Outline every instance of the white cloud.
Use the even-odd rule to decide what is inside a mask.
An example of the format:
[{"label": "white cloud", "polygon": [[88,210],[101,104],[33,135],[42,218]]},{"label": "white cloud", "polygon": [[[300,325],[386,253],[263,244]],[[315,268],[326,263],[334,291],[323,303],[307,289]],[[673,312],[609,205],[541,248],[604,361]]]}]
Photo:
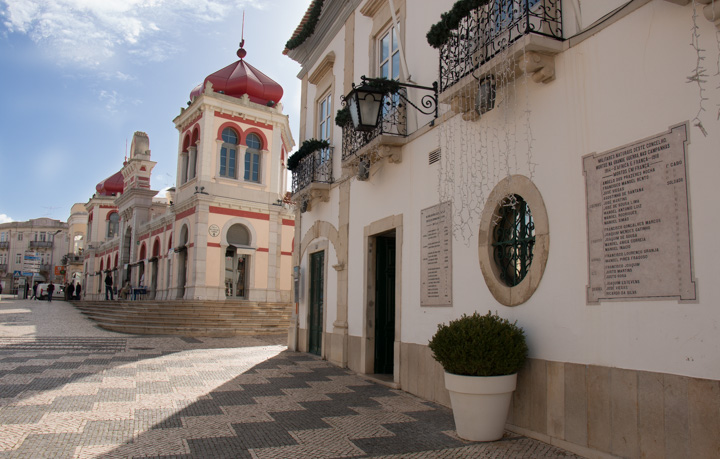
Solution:
[{"label": "white cloud", "polygon": [[5,223],[9,223],[14,221],[13,219],[5,214],[0,214],[0,224]]},{"label": "white cloud", "polygon": [[[258,0],[237,0],[233,1],[211,0],[0,0],[0,20],[8,32],[25,34],[38,44],[45,45],[47,51],[53,53],[59,62],[70,62],[90,68],[97,67],[125,48],[134,55],[155,61],[161,61],[178,50],[162,40],[163,33],[171,33],[183,19],[207,22],[224,19],[232,10],[247,6],[262,8],[262,2]],[[151,39],[161,41],[154,45],[147,42]]]},{"label": "white cloud", "polygon": [[107,90],[101,90],[98,96],[99,100],[105,104],[105,108],[108,112],[112,113],[116,113],[118,105],[122,103],[122,99],[118,95],[117,91],[113,90],[105,91]]}]

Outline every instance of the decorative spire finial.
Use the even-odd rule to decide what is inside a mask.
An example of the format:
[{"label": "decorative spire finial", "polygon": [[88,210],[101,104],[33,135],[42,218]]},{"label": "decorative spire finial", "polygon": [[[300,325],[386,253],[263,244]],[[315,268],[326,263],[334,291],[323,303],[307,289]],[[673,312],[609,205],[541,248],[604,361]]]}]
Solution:
[{"label": "decorative spire finial", "polygon": [[244,47],[244,20],[245,14],[243,10],[242,28],[241,31],[241,41],[239,45],[240,47],[238,51],[237,52],[238,58],[242,59],[246,56],[247,52],[246,51],[243,47]]}]

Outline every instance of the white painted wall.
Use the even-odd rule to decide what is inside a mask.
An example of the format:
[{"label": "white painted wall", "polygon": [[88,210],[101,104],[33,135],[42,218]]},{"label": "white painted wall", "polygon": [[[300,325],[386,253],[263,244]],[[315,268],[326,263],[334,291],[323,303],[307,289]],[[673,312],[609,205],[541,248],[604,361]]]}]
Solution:
[{"label": "white painted wall", "polygon": [[[403,214],[402,291],[402,342],[426,344],[439,324],[468,313],[494,311],[517,322],[527,331],[532,358],[670,373],[720,380],[720,362],[716,352],[720,345],[720,290],[718,261],[720,252],[713,232],[720,224],[714,187],[720,166],[720,127],[715,115],[720,102],[719,77],[713,76],[707,87],[707,112],[702,117],[709,136],[691,126],[688,167],[694,269],[699,300],[693,304],[664,301],[604,302],[593,307],[585,304],[588,275],[585,185],[581,162],[582,155],[609,150],[665,131],[672,125],[693,119],[698,109],[697,87],[685,82],[697,59],[690,45],[692,6],[681,7],[665,1],[652,1],[596,35],[556,56],[556,79],[548,84],[530,83],[528,97],[533,137],[533,158],[538,165],[533,179],[546,204],[550,225],[550,253],[544,276],[532,299],[513,309],[499,304],[489,292],[480,270],[477,252],[477,227],[469,241],[453,240],[453,308],[420,308],[420,210],[438,203],[436,165],[427,165],[427,154],[438,145],[439,126],[404,147],[402,164],[386,164],[372,170],[369,181],[351,183],[349,247],[349,333],[360,337],[364,329],[364,227],[374,222],[395,214]],[[437,79],[437,53],[426,45],[424,34],[438,16],[455,2],[444,1],[417,8],[408,0],[407,60],[415,81],[421,84]],[[316,219],[338,225],[338,190],[333,189],[330,203],[318,205],[302,216],[303,235]],[[355,80],[368,71],[365,59],[370,21],[358,14],[356,20]],[[711,75],[717,64],[716,28],[701,16],[698,21]],[[622,2],[581,2],[582,24],[587,25]],[[496,109],[477,122],[502,129],[505,117]],[[336,46],[336,86],[341,83],[342,49]],[[340,162],[340,130],[335,129],[336,162]],[[328,290],[328,310],[333,309],[336,296]],[[329,269],[328,284],[332,286],[335,273]],[[315,115],[307,113],[308,127]],[[523,109],[511,116],[524,116]]]}]

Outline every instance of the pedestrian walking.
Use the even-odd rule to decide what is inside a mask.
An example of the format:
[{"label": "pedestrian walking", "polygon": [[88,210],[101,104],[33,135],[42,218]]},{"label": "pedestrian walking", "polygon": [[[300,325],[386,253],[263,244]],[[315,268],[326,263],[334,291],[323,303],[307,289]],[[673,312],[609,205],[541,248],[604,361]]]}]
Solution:
[{"label": "pedestrian walking", "polygon": [[52,301],[53,293],[55,289],[55,285],[51,281],[48,286],[47,290],[48,296],[48,301],[50,302]]},{"label": "pedestrian walking", "polygon": [[[36,282],[33,286],[32,293],[32,297],[29,299],[36,299],[37,284]],[[26,283],[25,288],[25,298],[28,298],[29,288],[29,284]]]},{"label": "pedestrian walking", "polygon": [[81,300],[81,295],[82,287],[80,283],[78,283],[75,289],[75,295],[77,300]]},{"label": "pedestrian walking", "polygon": [[106,275],[104,282],[106,287],[106,300],[113,300],[113,291],[112,289],[113,283],[112,276],[111,278],[109,271]]}]

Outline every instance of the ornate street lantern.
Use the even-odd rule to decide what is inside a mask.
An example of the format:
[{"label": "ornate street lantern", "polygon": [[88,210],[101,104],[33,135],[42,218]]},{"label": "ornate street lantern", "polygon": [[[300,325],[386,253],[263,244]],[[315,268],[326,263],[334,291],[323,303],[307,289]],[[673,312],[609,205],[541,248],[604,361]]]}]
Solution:
[{"label": "ornate street lantern", "polygon": [[358,131],[371,131],[377,126],[380,118],[382,105],[385,94],[382,90],[371,86],[364,81],[360,86],[354,86],[351,92],[346,96],[354,129]]}]

